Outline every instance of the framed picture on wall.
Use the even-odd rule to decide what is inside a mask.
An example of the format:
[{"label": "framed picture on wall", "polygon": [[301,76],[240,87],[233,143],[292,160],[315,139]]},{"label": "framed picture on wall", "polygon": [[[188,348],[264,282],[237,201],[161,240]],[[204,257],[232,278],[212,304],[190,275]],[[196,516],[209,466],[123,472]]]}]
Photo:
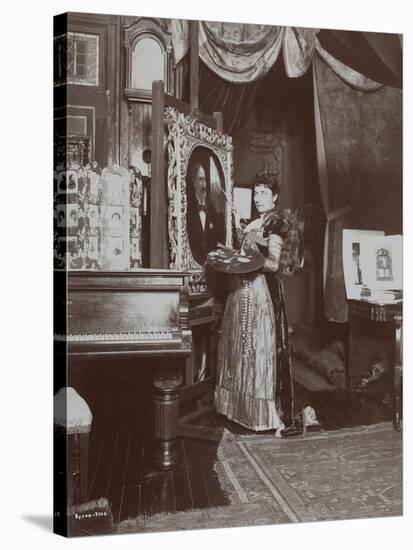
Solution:
[{"label": "framed picture on wall", "polygon": [[79,208],[78,204],[74,203],[74,204],[71,203],[67,205],[67,226],[70,228],[76,228],[78,227],[79,219]]},{"label": "framed picture on wall", "polygon": [[66,226],[66,205],[64,204],[58,204],[56,208],[57,223],[57,227],[60,228],[65,228]]},{"label": "framed picture on wall", "polygon": [[67,193],[78,193],[78,175],[75,170],[68,170],[66,176],[66,180],[67,188],[66,186]]}]

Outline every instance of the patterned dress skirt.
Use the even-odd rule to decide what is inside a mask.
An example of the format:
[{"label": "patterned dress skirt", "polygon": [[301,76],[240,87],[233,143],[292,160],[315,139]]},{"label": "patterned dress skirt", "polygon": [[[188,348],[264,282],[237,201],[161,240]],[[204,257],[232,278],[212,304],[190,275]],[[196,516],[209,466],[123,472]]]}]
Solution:
[{"label": "patterned dress skirt", "polygon": [[221,326],[221,336],[218,349],[217,374],[215,394],[215,407],[217,412],[250,429],[257,431],[284,428],[276,403],[276,363],[277,359],[276,338],[276,322],[272,299],[264,273],[232,277],[231,290],[226,303]]}]

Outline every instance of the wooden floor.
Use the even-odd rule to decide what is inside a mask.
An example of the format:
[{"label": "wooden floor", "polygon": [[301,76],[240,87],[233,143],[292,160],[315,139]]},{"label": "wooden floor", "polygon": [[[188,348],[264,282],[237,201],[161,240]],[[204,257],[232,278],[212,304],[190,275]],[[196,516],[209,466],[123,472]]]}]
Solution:
[{"label": "wooden floor", "polygon": [[[152,464],[153,447],[151,437],[138,430],[137,423],[119,418],[110,422],[94,422],[90,439],[89,462],[89,501],[105,496],[109,501],[115,523],[141,515],[147,516],[162,512],[171,512],[229,504],[228,498],[220,487],[214,468],[218,443],[182,438],[178,441],[179,464],[169,472],[160,472],[155,470]],[[295,408],[298,412],[305,405],[313,406],[323,429],[332,430],[344,427],[377,423],[391,418],[390,408],[377,400],[355,396],[351,397],[344,391],[311,394],[300,386],[295,386]],[[232,432],[249,433],[246,429],[221,417],[212,414],[202,419],[202,425],[217,426],[224,426]]]}]

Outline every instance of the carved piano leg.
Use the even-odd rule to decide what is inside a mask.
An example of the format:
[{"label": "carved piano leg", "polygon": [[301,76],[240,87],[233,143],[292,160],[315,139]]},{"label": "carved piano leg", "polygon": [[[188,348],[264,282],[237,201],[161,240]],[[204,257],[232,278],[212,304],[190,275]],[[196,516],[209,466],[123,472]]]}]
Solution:
[{"label": "carved piano leg", "polygon": [[155,432],[156,446],[154,459],[156,467],[163,470],[172,468],[177,463],[176,442],[178,423],[179,404],[178,395],[178,389],[181,384],[183,379],[181,373],[176,371],[164,371],[158,373],[154,376],[155,396],[154,394],[155,414]]},{"label": "carved piano leg", "polygon": [[401,411],[401,387],[402,365],[401,340],[402,323],[402,319],[400,315],[396,315],[394,320],[395,324],[395,353],[394,376],[394,426],[397,431],[400,431]]}]

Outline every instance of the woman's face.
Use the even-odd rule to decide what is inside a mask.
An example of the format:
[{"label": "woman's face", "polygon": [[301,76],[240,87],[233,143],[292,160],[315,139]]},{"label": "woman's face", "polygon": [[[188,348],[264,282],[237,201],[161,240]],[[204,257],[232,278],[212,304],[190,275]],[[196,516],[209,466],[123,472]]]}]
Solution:
[{"label": "woman's face", "polygon": [[272,209],[277,198],[277,195],[274,195],[271,189],[265,185],[258,185],[254,187],[254,202],[257,209],[260,214],[264,213]]}]

